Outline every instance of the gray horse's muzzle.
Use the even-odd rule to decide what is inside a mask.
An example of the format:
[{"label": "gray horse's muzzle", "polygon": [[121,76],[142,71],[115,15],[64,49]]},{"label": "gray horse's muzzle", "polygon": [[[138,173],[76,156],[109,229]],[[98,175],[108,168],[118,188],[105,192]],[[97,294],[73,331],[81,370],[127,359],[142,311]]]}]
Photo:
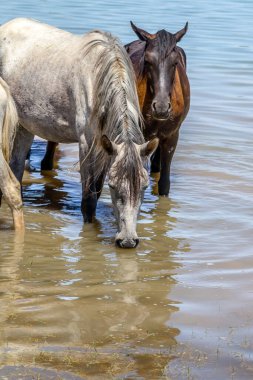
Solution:
[{"label": "gray horse's muzzle", "polygon": [[139,239],[138,238],[134,239],[124,238],[126,239],[116,239],[115,242],[118,247],[123,248],[135,248],[137,247],[139,243]]}]

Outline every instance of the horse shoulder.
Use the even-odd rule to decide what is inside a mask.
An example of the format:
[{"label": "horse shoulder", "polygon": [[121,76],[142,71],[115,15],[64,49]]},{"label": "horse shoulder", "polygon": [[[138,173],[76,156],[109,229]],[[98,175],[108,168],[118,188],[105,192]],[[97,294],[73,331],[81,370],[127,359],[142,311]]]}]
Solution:
[{"label": "horse shoulder", "polygon": [[185,70],[185,69],[181,63],[179,63],[176,69],[174,82],[171,99],[174,117],[178,117],[183,116],[185,117],[189,109],[190,94],[190,90],[189,83]]}]

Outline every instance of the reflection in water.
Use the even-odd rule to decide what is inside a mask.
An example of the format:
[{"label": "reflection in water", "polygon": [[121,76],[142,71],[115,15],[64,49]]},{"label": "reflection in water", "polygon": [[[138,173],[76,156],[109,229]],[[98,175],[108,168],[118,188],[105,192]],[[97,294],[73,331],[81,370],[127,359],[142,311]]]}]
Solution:
[{"label": "reflection in water", "polygon": [[[171,314],[179,309],[178,301],[170,299],[171,288],[176,284],[175,278],[179,265],[174,259],[172,253],[180,250],[187,251],[188,247],[182,239],[169,238],[166,233],[176,225],[176,210],[179,206],[165,198],[160,201],[149,190],[146,194],[139,221],[138,230],[143,240],[137,250],[122,250],[114,246],[115,222],[112,212],[109,191],[106,187],[99,203],[96,223],[84,226],[79,208],[79,172],[67,172],[65,157],[59,157],[59,171],[43,175],[36,171],[25,175],[24,198],[27,229],[24,242],[17,245],[8,238],[9,247],[5,247],[1,259],[1,284],[9,289],[1,299],[1,324],[4,328],[1,337],[2,353],[0,363],[4,365],[25,363],[69,371],[84,376],[96,375],[145,377],[147,370],[152,378],[158,378],[163,375],[164,368],[173,357],[171,350],[176,344],[176,339],[180,332],[176,327],[170,327]],[[76,147],[69,147],[68,164],[71,169],[76,159]],[[36,141],[36,159],[42,151],[46,143]]]},{"label": "reflection in water", "polygon": [[[34,206],[45,207],[52,210],[61,210],[65,208],[74,209],[76,208],[77,198],[72,188],[73,184],[76,184],[78,188],[79,174],[75,169],[75,164],[74,157],[72,157],[72,168],[66,168],[70,160],[66,156],[71,148],[67,147],[65,151],[58,149],[55,156],[55,167],[61,170],[58,164],[59,160],[64,162],[64,171],[58,174],[58,170],[46,171],[41,175],[40,170],[40,162],[45,152],[45,142],[39,140],[35,140],[32,147],[31,158],[32,158],[31,165],[34,169],[29,176],[26,172],[23,179],[23,195],[27,203]],[[79,200],[79,205],[81,201],[80,189],[78,189]],[[75,152],[75,156],[77,157],[77,152]]]}]

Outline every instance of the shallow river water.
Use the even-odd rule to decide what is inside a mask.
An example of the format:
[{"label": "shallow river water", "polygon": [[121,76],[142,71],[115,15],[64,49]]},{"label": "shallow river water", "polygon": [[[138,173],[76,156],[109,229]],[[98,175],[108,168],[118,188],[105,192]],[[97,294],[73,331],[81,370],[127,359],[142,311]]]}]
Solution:
[{"label": "shallow river water", "polygon": [[153,32],[163,28],[175,33],[189,20],[189,31],[182,41],[188,60],[188,73],[191,85],[191,110],[181,129],[180,141],[172,164],[172,185],[169,199],[160,199],[153,193],[155,178],[146,193],[138,225],[141,242],[137,249],[123,250],[113,246],[116,228],[107,185],[98,206],[97,221],[94,225],[83,226],[80,208],[81,186],[76,164],[78,160],[76,145],[61,145],[57,153],[57,166],[55,170],[41,175],[39,165],[45,149],[45,142],[36,139],[32,152],[32,164],[37,170],[32,173],[25,173],[23,190],[26,231],[24,242],[14,234],[9,210],[4,203],[0,211],[0,379],[65,379],[193,379],[218,380],[229,379],[246,380],[253,378],[253,208],[252,204],[253,182],[253,42],[253,4],[251,0],[175,1],[116,1],[94,0],[53,1],[11,0],[0,4],[0,23],[18,16],[32,17],[75,33],[83,33],[94,28],[106,29],[119,36],[124,44],[136,38],[128,25],[131,18],[138,26]]}]

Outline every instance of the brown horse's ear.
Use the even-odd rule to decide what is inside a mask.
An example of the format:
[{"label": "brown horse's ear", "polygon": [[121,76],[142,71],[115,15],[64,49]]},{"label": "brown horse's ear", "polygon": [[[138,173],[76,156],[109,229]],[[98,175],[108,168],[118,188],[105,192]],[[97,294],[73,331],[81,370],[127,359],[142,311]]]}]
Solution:
[{"label": "brown horse's ear", "polygon": [[102,135],[101,140],[101,144],[102,146],[109,155],[113,155],[113,154],[117,153],[117,149],[116,144],[109,139],[106,135]]},{"label": "brown horse's ear", "polygon": [[185,27],[176,33],[174,35],[176,39],[176,42],[179,42],[185,34],[187,32],[188,28],[188,22],[186,22]]},{"label": "brown horse's ear", "polygon": [[159,143],[159,139],[157,138],[153,138],[153,139],[141,145],[140,150],[140,155],[144,157],[149,156],[157,149]]},{"label": "brown horse's ear", "polygon": [[130,21],[131,26],[133,30],[136,34],[140,40],[145,41],[149,40],[150,39],[154,39],[156,35],[155,34],[151,34],[142,29],[141,29],[134,25],[132,21]]}]

